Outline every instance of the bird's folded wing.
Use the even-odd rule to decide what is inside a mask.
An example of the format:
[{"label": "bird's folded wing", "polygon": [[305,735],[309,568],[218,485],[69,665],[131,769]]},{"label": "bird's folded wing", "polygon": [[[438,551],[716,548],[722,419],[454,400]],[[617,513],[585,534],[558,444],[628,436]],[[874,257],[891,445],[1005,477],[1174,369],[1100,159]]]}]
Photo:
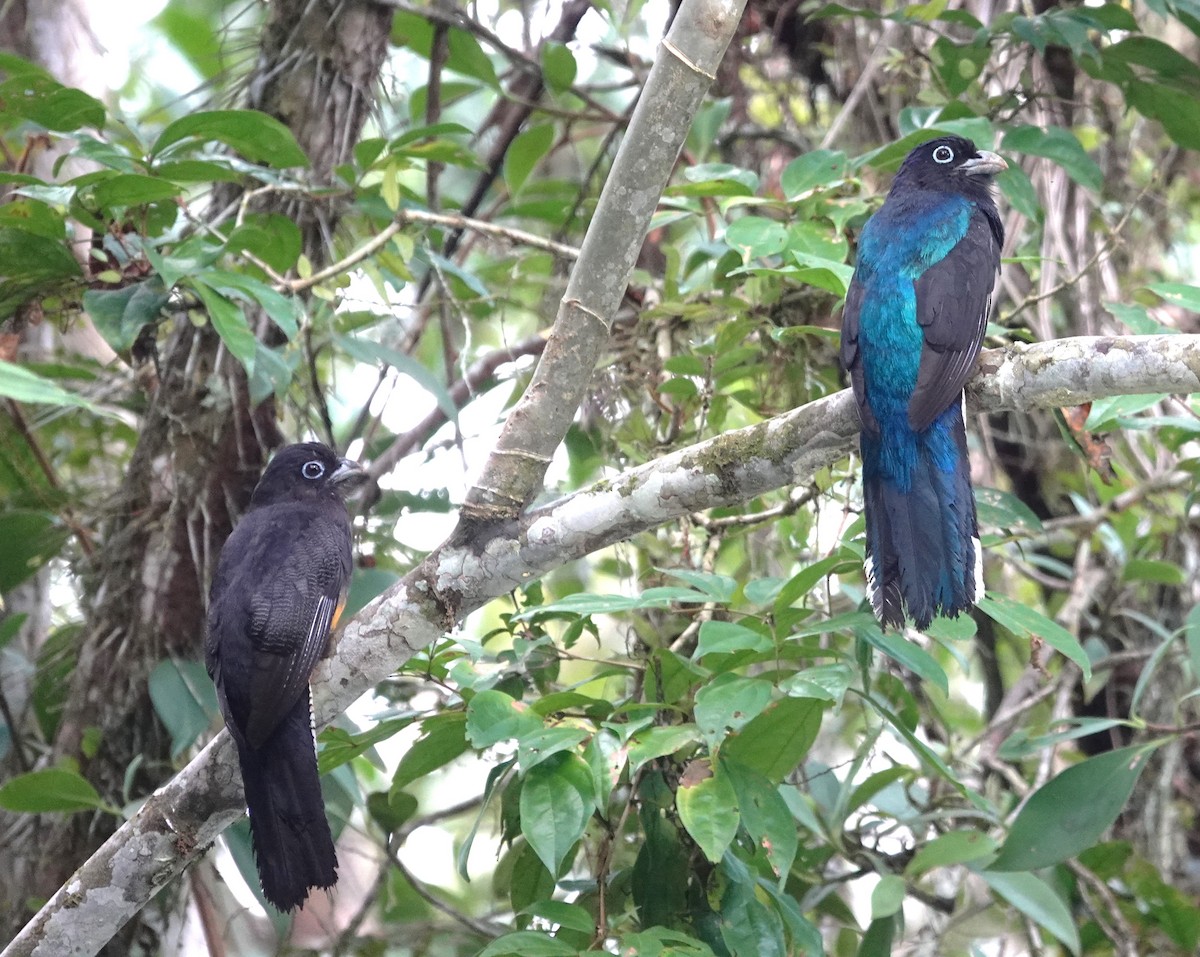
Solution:
[{"label": "bird's folded wing", "polygon": [[978,213],[971,218],[966,235],[942,260],[926,269],[915,282],[917,318],[925,337],[916,386],[908,407],[908,422],[914,430],[924,430],[939,415],[955,402],[970,375],[984,336],[1000,253],[995,236],[985,216]]},{"label": "bird's folded wing", "polygon": [[317,548],[288,568],[277,570],[265,581],[256,598],[252,627],[254,650],[250,712],[245,731],[246,738],[252,747],[260,747],[307,689],[312,670],[325,652],[335,614],[342,600],[348,577],[338,550]]}]

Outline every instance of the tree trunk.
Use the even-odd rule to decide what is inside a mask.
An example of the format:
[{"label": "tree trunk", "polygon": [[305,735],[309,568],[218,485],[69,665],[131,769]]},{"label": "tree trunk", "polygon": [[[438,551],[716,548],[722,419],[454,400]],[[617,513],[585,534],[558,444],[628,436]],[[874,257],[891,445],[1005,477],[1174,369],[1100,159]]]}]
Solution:
[{"label": "tree trunk", "polygon": [[[182,320],[161,349],[161,379],[142,423],[138,444],[123,483],[101,508],[106,516],[94,558],[82,569],[86,630],[80,635],[70,688],[53,747],[55,760],[73,759],[106,799],[118,804],[146,795],[172,774],[167,735],[155,716],[147,691],[148,676],[160,661],[171,656],[194,660],[202,656],[208,578],[217,553],[248,498],[269,450],[283,442],[273,399],[251,407],[244,373],[209,325],[199,329]],[[246,83],[251,106],[275,116],[289,126],[310,158],[313,185],[329,184],[334,166],[347,161],[373,106],[392,16],[386,6],[342,0],[277,0],[270,6],[257,61]],[[13,879],[3,883],[13,894],[3,902],[3,927],[13,933],[27,920],[26,899],[47,897],[112,833],[117,822],[109,815],[8,816],[1,865]],[[302,230],[304,253],[319,267],[340,216],[336,204],[292,194],[269,194],[255,208],[292,216]],[[240,198],[234,187],[216,191],[211,211],[215,216]],[[112,946],[123,953],[129,941],[154,932],[133,922]]]}]

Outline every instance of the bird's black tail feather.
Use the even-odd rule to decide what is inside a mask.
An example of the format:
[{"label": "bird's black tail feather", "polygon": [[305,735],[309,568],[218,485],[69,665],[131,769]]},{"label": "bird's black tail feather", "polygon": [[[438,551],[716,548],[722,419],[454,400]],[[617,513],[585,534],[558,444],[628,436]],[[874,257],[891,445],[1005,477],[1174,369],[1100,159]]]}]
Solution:
[{"label": "bird's black tail feather", "polygon": [[918,628],[926,628],[935,615],[955,616],[971,608],[982,592],[980,554],[975,503],[970,478],[965,431],[960,411],[956,407],[946,423],[953,441],[953,454],[947,455],[946,435],[941,435],[941,448],[935,452],[935,439],[925,434],[916,436],[916,462],[909,489],[903,491],[895,481],[879,473],[879,444],[863,441],[868,591],[874,611],[884,626],[903,627],[906,611]]},{"label": "bird's black tail feather", "polygon": [[239,755],[254,851],[263,893],[267,900],[283,912],[302,906],[311,888],[330,888],[336,883],[337,857],[321,794],[311,720],[309,695],[305,693],[262,746],[257,749],[239,741]]}]

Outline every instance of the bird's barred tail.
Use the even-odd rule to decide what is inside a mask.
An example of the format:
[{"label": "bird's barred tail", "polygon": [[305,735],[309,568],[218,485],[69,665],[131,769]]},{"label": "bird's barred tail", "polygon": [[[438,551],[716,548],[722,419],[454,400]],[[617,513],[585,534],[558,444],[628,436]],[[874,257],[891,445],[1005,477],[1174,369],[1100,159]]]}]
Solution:
[{"label": "bird's barred tail", "polygon": [[264,897],[283,912],[302,906],[311,888],[331,888],[336,882],[337,858],[320,787],[311,718],[310,696],[306,694],[294,706],[260,749],[238,748],[254,851]]},{"label": "bird's barred tail", "polygon": [[880,444],[863,433],[863,476],[867,547],[866,574],[869,598],[878,620],[885,626],[903,627],[906,613],[921,630],[937,615],[955,616],[970,609],[983,594],[982,558],[961,407],[957,403],[939,418],[946,429],[939,434],[931,430],[916,437],[916,460],[908,490],[880,472]]}]

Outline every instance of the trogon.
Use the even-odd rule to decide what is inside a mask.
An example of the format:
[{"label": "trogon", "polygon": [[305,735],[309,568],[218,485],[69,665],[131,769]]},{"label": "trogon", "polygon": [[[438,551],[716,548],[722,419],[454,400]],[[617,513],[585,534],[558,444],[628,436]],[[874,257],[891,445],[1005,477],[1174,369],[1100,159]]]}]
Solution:
[{"label": "trogon", "polygon": [[324,654],[344,603],[351,572],[351,524],[343,497],[366,477],[361,467],[318,442],[286,446],[275,455],[257,484],[246,512],[222,549],[210,592],[206,661],[228,729],[236,744],[259,877],[265,898],[284,912],[301,906],[312,888],[330,888],[337,882],[337,859],[319,783],[309,680],[313,667]]},{"label": "trogon", "polygon": [[867,592],[874,611],[883,626],[903,627],[906,614],[922,630],[937,615],[957,616],[982,596],[982,563],[963,416],[962,391],[981,348],[1005,232],[991,190],[994,175],[1007,168],[1004,159],[964,138],[949,135],[917,146],[905,159],[882,206],[864,225],[843,314],[841,359],[850,376],[861,425]]}]

